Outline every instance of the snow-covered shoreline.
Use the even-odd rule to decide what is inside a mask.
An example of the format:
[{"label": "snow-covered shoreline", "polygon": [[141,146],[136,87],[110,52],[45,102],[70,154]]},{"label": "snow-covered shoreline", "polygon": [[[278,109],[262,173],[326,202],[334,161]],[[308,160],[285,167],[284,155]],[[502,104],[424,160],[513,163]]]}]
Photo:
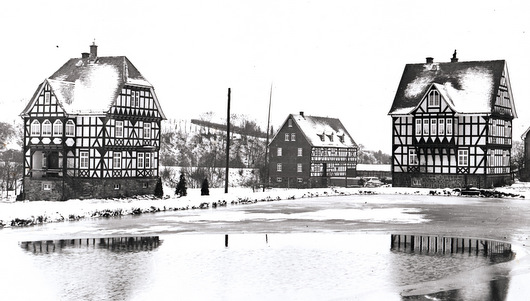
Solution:
[{"label": "snow-covered shoreline", "polygon": [[[451,189],[406,188],[390,187],[364,188],[349,188],[333,187],[331,188],[296,189],[272,189],[264,191],[253,191],[249,188],[229,188],[229,193],[224,193],[224,189],[210,189],[210,196],[200,196],[200,189],[188,189],[187,197],[177,197],[172,193],[167,194],[163,199],[158,199],[151,196],[141,196],[119,199],[87,199],[83,200],[75,199],[62,202],[39,201],[27,202],[4,201],[0,203],[0,229],[4,227],[11,227],[28,226],[47,223],[113,216],[120,216],[167,211],[203,209],[208,208],[284,200],[331,196],[340,196],[366,194],[395,195],[440,195],[451,196],[458,195]],[[496,189],[495,191],[506,194],[516,198],[530,198],[530,183],[517,183],[511,186]],[[165,187],[163,191],[171,191],[170,187]]]}]

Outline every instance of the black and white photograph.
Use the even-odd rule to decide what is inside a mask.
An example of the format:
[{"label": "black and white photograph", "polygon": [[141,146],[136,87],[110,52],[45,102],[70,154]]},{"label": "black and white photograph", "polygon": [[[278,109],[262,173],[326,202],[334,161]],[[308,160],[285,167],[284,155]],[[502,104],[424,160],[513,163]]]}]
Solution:
[{"label": "black and white photograph", "polygon": [[406,301],[435,300],[530,300],[530,90],[530,5],[524,1],[314,0],[200,0],[194,1],[126,0],[6,0],[0,6],[1,47],[0,94],[0,300],[132,300],[236,300],[373,300]]}]

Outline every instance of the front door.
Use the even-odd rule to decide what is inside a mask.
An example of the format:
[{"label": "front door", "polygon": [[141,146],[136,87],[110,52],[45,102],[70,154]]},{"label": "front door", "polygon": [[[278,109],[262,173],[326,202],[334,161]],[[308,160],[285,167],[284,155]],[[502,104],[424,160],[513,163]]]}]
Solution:
[{"label": "front door", "polygon": [[59,156],[58,152],[52,152],[48,154],[48,166],[47,164],[48,169],[58,169],[59,167]]}]

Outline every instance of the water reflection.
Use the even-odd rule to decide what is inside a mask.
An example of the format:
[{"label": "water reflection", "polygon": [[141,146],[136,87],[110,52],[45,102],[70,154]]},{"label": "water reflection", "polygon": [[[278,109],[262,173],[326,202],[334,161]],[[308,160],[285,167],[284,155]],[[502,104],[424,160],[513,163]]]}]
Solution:
[{"label": "water reflection", "polygon": [[[437,298],[443,300],[505,300],[509,281],[502,275],[508,275],[510,267],[492,263],[497,256],[477,256],[472,252],[442,254],[389,250],[388,235],[371,234],[318,233],[271,234],[230,234],[229,239],[223,234],[177,234],[163,236],[163,240],[156,237],[125,237],[23,242],[14,246],[13,258],[18,256],[19,262],[27,262],[24,273],[51,291],[47,300],[173,300],[177,298],[191,300],[418,300]],[[11,276],[10,281],[23,287],[24,279]],[[19,264],[10,268],[16,274],[20,268]],[[20,290],[13,290],[11,296],[16,296]]]},{"label": "water reflection", "polygon": [[61,251],[65,248],[74,248],[93,247],[103,249],[107,249],[114,252],[133,251],[150,251],[160,246],[162,242],[159,238],[159,236],[134,236],[130,237],[118,237],[96,238],[57,240],[30,241],[20,242],[22,248],[35,253],[45,253]]},{"label": "water reflection", "polygon": [[[511,244],[499,241],[469,238],[414,235],[395,235],[391,236],[391,251],[408,254],[406,258],[396,257],[397,261],[392,267],[393,273],[397,276],[393,279],[401,287],[403,300],[506,300],[509,286],[510,261],[515,258],[515,254],[511,249]],[[456,268],[449,270],[445,268],[449,265]]]}]

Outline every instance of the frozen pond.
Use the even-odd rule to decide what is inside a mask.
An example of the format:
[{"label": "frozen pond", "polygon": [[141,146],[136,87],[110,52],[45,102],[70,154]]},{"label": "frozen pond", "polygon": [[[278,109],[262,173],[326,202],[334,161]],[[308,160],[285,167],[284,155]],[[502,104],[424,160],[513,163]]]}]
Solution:
[{"label": "frozen pond", "polygon": [[[498,239],[504,232],[488,235],[490,221],[483,219],[495,211],[499,217],[512,212],[511,219],[527,217],[523,204],[513,201],[495,201],[486,204],[480,199],[443,198],[433,199],[378,196],[357,196],[286,201],[197,211],[170,212],[115,219],[101,219],[61,223],[21,229],[0,230],[2,271],[0,280],[2,299],[33,300],[263,300],[424,300],[414,295],[451,300],[516,300],[525,293],[517,283],[528,281],[528,264],[524,256],[510,262],[499,263],[487,257],[461,253],[442,256],[390,251],[390,232],[443,232],[457,236],[466,228],[470,236]],[[27,249],[20,245],[20,241],[135,236],[157,235],[161,242],[154,247],[141,249],[105,248],[95,245],[69,244],[53,249]],[[516,234],[507,240],[519,240],[527,229],[526,223],[504,222],[505,231]],[[226,232],[229,238],[228,247],[224,247]],[[483,211],[487,204],[492,211]]]}]

